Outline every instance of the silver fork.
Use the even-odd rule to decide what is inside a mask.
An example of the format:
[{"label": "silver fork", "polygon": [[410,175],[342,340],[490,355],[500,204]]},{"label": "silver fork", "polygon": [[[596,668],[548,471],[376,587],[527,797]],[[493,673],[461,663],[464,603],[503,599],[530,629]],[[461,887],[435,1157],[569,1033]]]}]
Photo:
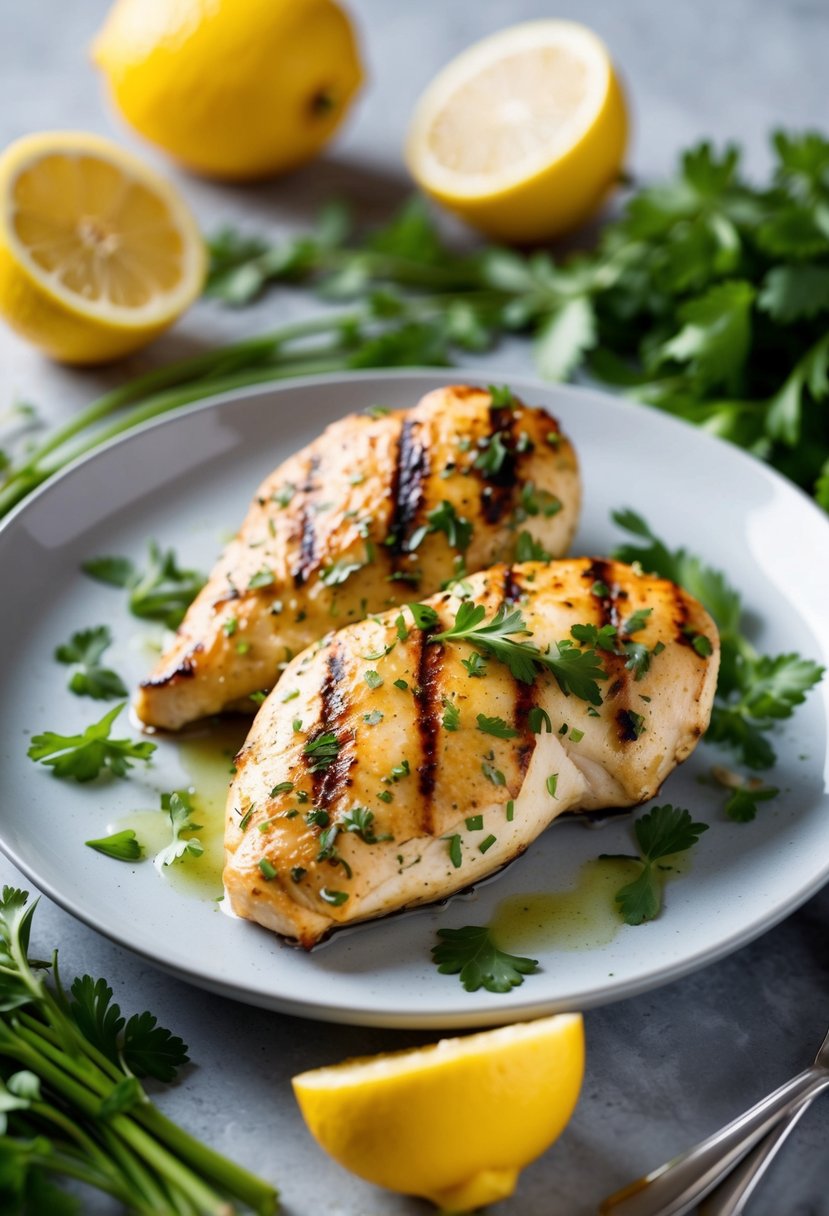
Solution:
[{"label": "silver fork", "polygon": [[[686,1216],[757,1146],[756,1152],[741,1171],[742,1189],[739,1176],[730,1193],[721,1192],[722,1204],[708,1208],[704,1216],[737,1216],[785,1139],[812,1100],[829,1086],[829,1036],[828,1032],[813,1064],[704,1141],[606,1199],[599,1208],[600,1216]],[[759,1144],[770,1132],[769,1144]]]}]

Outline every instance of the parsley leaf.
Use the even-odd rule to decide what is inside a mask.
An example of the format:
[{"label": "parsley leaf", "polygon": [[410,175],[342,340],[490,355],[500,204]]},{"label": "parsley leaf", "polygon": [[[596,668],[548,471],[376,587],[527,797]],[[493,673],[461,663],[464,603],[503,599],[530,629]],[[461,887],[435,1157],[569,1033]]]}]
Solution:
[{"label": "parsley leaf", "polygon": [[160,622],[174,630],[181,622],[188,607],[205,583],[205,576],[194,570],[180,568],[173,550],[162,551],[155,541],[149,543],[149,559],[146,571],[140,572],[130,560],[122,557],[103,557],[91,559],[83,564],[82,570],[93,579],[129,590],[129,611],[136,617]]},{"label": "parsley leaf", "polygon": [[143,846],[137,839],[135,831],[131,829],[125,829],[111,834],[103,838],[87,840],[85,844],[96,851],[117,860],[126,861],[140,860],[144,854]]},{"label": "parsley leaf", "polygon": [[520,732],[508,725],[505,720],[499,717],[488,717],[480,712],[477,716],[477,729],[483,733],[491,735],[503,739],[510,739],[519,737]]},{"label": "parsley leaf", "polygon": [[[443,500],[440,505],[427,512],[428,531],[432,533],[442,532],[446,535],[449,546],[463,553],[470,544],[473,528],[469,520],[462,516],[458,515],[454,507],[450,502]],[[410,548],[416,547],[412,541]]]},{"label": "parsley leaf", "polygon": [[70,690],[77,695],[86,695],[96,699],[108,699],[128,697],[128,690],[117,673],[102,666],[99,661],[112,642],[112,634],[106,625],[75,632],[69,642],[57,647],[55,651],[55,659],[62,664],[73,665],[77,668],[72,674],[69,684]]},{"label": "parsley leaf", "polygon": [[505,993],[522,984],[524,976],[538,971],[538,961],[501,951],[495,944],[487,926],[466,926],[458,929],[439,929],[437,935],[442,941],[431,949],[432,957],[441,974],[458,975],[463,986],[469,993],[483,988],[494,993]]},{"label": "parsley leaf", "polygon": [[375,834],[373,825],[375,816],[373,812],[364,807],[358,807],[353,808],[339,819],[336,826],[347,832],[357,834],[364,843],[371,844],[392,840],[393,836],[389,834]]},{"label": "parsley leaf", "polygon": [[113,991],[105,980],[84,975],[75,979],[70,990],[72,999],[68,1007],[69,1014],[85,1038],[115,1065],[125,1064],[136,1077],[150,1076],[165,1083],[174,1080],[180,1067],[189,1060],[187,1045],[181,1039],[157,1024],[157,1019],[147,1011],[125,1020],[118,1004],[112,1000]]},{"label": "parsley leaf", "polygon": [[110,732],[114,722],[127,703],[121,703],[108,712],[101,720],[87,727],[81,735],[66,736],[49,731],[33,736],[27,753],[30,758],[51,767],[56,777],[84,782],[91,781],[103,771],[108,771],[118,777],[125,777],[135,760],[149,761],[156,748],[155,744],[148,741],[134,742],[128,739],[110,739]]},{"label": "parsley leaf", "polygon": [[460,724],[460,709],[457,705],[447,698],[443,698],[442,702],[443,708],[442,723],[445,729],[450,732],[458,731]]},{"label": "parsley leaf", "polygon": [[538,541],[536,541],[528,531],[522,530],[516,540],[514,558],[516,562],[539,561],[550,561],[552,556]]},{"label": "parsley leaf", "polygon": [[708,825],[694,822],[687,810],[667,804],[655,807],[635,821],[634,830],[640,853],[641,873],[634,881],[623,886],[617,893],[615,898],[625,922],[630,925],[638,925],[657,916],[662,905],[662,885],[654,867],[657,862],[676,853],[686,851],[695,845],[701,834],[708,829]]},{"label": "parsley leaf", "polygon": [[332,732],[323,732],[305,744],[303,751],[306,756],[310,757],[309,772],[314,773],[325,771],[336,758],[340,750],[340,744],[336,735]]},{"label": "parsley leaf", "polygon": [[750,822],[757,816],[759,802],[771,800],[779,794],[779,790],[774,787],[767,787],[755,788],[748,783],[732,790],[725,804],[724,810],[727,817],[736,822]]}]

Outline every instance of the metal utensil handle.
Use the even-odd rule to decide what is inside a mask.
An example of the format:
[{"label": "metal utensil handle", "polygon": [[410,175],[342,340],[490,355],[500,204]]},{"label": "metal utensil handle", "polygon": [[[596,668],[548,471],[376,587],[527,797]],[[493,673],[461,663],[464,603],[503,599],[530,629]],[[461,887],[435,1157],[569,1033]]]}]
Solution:
[{"label": "metal utensil handle", "polygon": [[720,1182],[699,1207],[699,1216],[741,1216],[765,1173],[802,1116],[808,1108],[816,1095],[812,1094],[801,1101],[789,1116],[783,1120],[759,1142],[724,1180]]},{"label": "metal utensil handle", "polygon": [[611,1213],[615,1216],[684,1216],[693,1209],[755,1144],[806,1098],[810,1098],[829,1086],[829,1070],[812,1066],[792,1079],[713,1135],[636,1182],[606,1199],[599,1209],[601,1216]]}]

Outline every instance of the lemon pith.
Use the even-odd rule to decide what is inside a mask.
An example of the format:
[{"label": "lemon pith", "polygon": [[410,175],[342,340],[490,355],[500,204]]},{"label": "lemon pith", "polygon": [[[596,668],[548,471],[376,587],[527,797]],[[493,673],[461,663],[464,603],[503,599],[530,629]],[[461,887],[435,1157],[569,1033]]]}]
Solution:
[{"label": "lemon pith", "polygon": [[407,141],[407,159],[413,175],[426,193],[493,238],[527,243],[549,238],[581,224],[598,207],[619,174],[627,137],[627,116],[622,90],[607,49],[591,31],[571,21],[542,20],[504,29],[470,48],[441,71],[418,102]]},{"label": "lemon pith", "polygon": [[282,172],[309,160],[335,132],[361,82],[362,72],[354,32],[347,15],[335,0],[178,0],[116,0],[93,46],[93,58],[106,77],[112,99],[127,121],[141,134],[194,171],[224,179],[261,178]]},{"label": "lemon pith", "polygon": [[488,1031],[405,1052],[352,1061],[302,1074],[293,1079],[294,1092],[311,1133],[336,1160],[361,1177],[392,1190],[424,1196],[446,1210],[463,1211],[502,1199],[513,1192],[520,1170],[538,1156],[558,1137],[572,1114],[580,1089],[584,1063],[583,1025],[580,1015],[568,1014]]},{"label": "lemon pith", "polygon": [[139,160],[105,139],[84,132],[53,132],[25,137],[9,146],[0,157],[0,313],[16,331],[57,359],[75,363],[99,363],[138,349],[169,326],[202,290],[206,261],[203,243],[191,213],[173,188]]}]

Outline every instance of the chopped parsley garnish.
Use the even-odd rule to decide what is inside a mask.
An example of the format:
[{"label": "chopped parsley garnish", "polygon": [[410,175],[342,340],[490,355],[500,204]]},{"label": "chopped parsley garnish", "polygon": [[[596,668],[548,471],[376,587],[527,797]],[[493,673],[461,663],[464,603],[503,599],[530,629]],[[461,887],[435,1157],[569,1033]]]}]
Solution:
[{"label": "chopped parsley garnish", "polygon": [[121,557],[102,557],[89,560],[81,566],[85,573],[96,580],[129,591],[128,605],[131,614],[139,618],[157,621],[174,630],[181,622],[188,607],[205,583],[204,575],[194,570],[180,568],[173,550],[162,551],[155,541],[149,543],[149,559],[147,569],[142,572],[129,559]]},{"label": "chopped parsley garnish", "polygon": [[195,837],[182,837],[183,832],[199,832],[202,825],[193,822],[191,818],[193,811],[191,797],[187,791],[180,790],[161,795],[161,808],[168,813],[170,819],[172,834],[171,842],[155,856],[155,866],[168,866],[188,856],[200,857],[204,851],[201,841]]},{"label": "chopped parsley garnish", "polygon": [[294,781],[286,780],[275,785],[270,792],[270,797],[275,797],[283,793],[289,793],[294,791]]},{"label": "chopped parsley garnish", "polygon": [[481,442],[479,451],[473,463],[474,467],[482,472],[485,477],[493,477],[499,473],[504,463],[510,454],[500,432],[496,432]]},{"label": "chopped parsley garnish", "polygon": [[250,652],[251,648],[251,644],[248,640],[244,639],[237,642],[235,648],[236,652],[240,655],[244,655]]},{"label": "chopped parsley garnish", "polygon": [[364,672],[364,679],[369,688],[374,689],[380,687],[383,683],[383,678],[376,670],[370,669]]},{"label": "chopped parsley garnish", "polygon": [[547,777],[545,784],[548,792],[552,797],[557,798],[557,792],[558,772]]},{"label": "chopped parsley garnish", "polygon": [[395,624],[397,639],[402,642],[408,640],[409,632],[403,615],[401,612],[395,619]]},{"label": "chopped parsley garnish", "polygon": [[408,691],[409,686],[407,681],[402,678],[398,678],[393,681],[393,686],[403,691]]},{"label": "chopped parsley garnish", "polygon": [[27,753],[30,758],[51,767],[56,777],[83,782],[91,781],[103,771],[107,771],[118,777],[125,777],[136,759],[148,763],[157,746],[149,741],[134,742],[128,739],[111,739],[110,732],[115,720],[125,707],[124,702],[112,709],[99,721],[87,727],[82,734],[67,736],[49,731],[33,736]]},{"label": "chopped parsley garnish", "polygon": [[584,732],[576,728],[572,728],[570,732],[570,739],[573,743],[577,743],[581,741],[584,736]]},{"label": "chopped parsley garnish", "polygon": [[444,729],[451,732],[458,731],[460,724],[460,711],[459,707],[447,698],[443,698],[442,702],[443,708],[442,722]]},{"label": "chopped parsley garnish", "polygon": [[484,854],[495,844],[497,839],[495,835],[489,834],[478,846],[479,852]]},{"label": "chopped parsley garnish", "polygon": [[267,693],[263,690],[257,690],[256,692],[249,694],[249,699],[257,705],[261,705],[267,698]]},{"label": "chopped parsley garnish", "polygon": [[460,868],[462,864],[462,840],[460,834],[455,834],[441,838],[447,842],[450,862],[454,868]]},{"label": "chopped parsley garnish", "polygon": [[305,813],[305,821],[309,826],[313,825],[325,828],[329,825],[330,818],[329,814],[326,810],[319,808],[315,808]]},{"label": "chopped parsley garnish", "polygon": [[278,506],[284,509],[289,505],[293,498],[296,491],[296,486],[289,482],[287,482],[272,494],[272,501]]},{"label": "chopped parsley garnish", "polygon": [[481,766],[483,774],[491,783],[497,786],[506,786],[506,781],[504,773],[496,768],[488,760],[484,760]]},{"label": "chopped parsley garnish", "polygon": [[[772,656],[758,654],[742,630],[742,609],[740,595],[730,586],[722,573],[704,564],[701,559],[682,548],[672,551],[654,534],[644,519],[632,510],[613,512],[614,522],[637,538],[635,542],[621,546],[615,553],[620,560],[640,563],[643,569],[674,581],[702,602],[718,625],[722,652],[716,696],[706,740],[724,745],[737,754],[746,766],[757,771],[773,766],[776,754],[767,736],[803,702],[809,690],[820,681],[825,671],[816,663],[793,652]],[[708,658],[710,641],[702,635],[690,635],[691,646],[700,657]]]},{"label": "chopped parsley garnish", "polygon": [[393,793],[389,790],[382,790],[377,793],[377,798],[382,801],[388,803],[392,802],[393,798]]},{"label": "chopped parsley garnish", "polygon": [[373,825],[375,816],[373,812],[366,808],[357,806],[353,808],[338,820],[338,826],[344,831],[355,834],[367,844],[374,844],[385,841],[389,841],[394,838],[388,834],[377,835],[374,831]]},{"label": "chopped parsley garnish", "polygon": [[300,883],[308,871],[305,868],[300,866],[291,867],[290,873],[291,879],[294,883]]},{"label": "chopped parsley garnish", "polygon": [[457,514],[453,505],[445,499],[440,505],[429,511],[426,516],[428,523],[417,529],[411,538],[408,548],[412,551],[419,547],[426,535],[442,532],[446,535],[449,546],[463,553],[470,544],[473,528],[469,520]]},{"label": "chopped parsley garnish", "polygon": [[476,814],[465,819],[465,825],[468,831],[482,830],[483,826],[483,816],[480,814]]},{"label": "chopped parsley garnish", "polygon": [[326,586],[334,586],[343,584],[354,574],[365,567],[367,561],[351,558],[343,558],[322,569],[319,575],[320,581]]},{"label": "chopped parsley garnish", "polygon": [[261,873],[266,881],[271,881],[277,877],[278,872],[269,859],[263,857],[259,861],[258,866]]},{"label": "chopped parsley garnish", "polygon": [[514,820],[514,800],[509,800],[506,805],[505,812],[506,820],[510,822]]},{"label": "chopped parsley garnish", "polygon": [[527,481],[522,487],[520,497],[520,505],[516,513],[517,522],[521,522],[529,516],[536,516],[540,515],[545,518],[551,518],[560,512],[562,508],[562,503],[556,496],[545,490],[537,489],[533,481]]},{"label": "chopped parsley garnish", "polygon": [[499,949],[492,939],[489,928],[485,926],[468,926],[458,929],[439,929],[437,935],[442,941],[431,949],[432,957],[440,973],[458,975],[463,986],[469,993],[483,988],[494,993],[505,993],[522,984],[525,975],[534,973],[539,969],[537,960],[514,955]]},{"label": "chopped parsley garnish", "polygon": [[336,758],[340,750],[340,743],[336,735],[332,732],[323,732],[314,739],[307,742],[303,749],[303,753],[312,759],[308,769],[312,773],[325,771]]},{"label": "chopped parsley garnish", "polygon": [[461,658],[461,663],[465,668],[469,677],[474,678],[482,678],[486,675],[487,669],[487,662],[484,656],[474,650],[469,657],[465,659]]},{"label": "chopped parsley garnish", "polygon": [[336,906],[341,906],[348,900],[349,896],[347,892],[340,890],[331,889],[327,887],[323,887],[319,892],[319,898],[329,905]]},{"label": "chopped parsley garnish", "polygon": [[101,700],[128,697],[128,690],[117,673],[101,665],[100,660],[112,641],[112,634],[106,625],[75,632],[69,642],[56,648],[54,656],[58,662],[76,667],[69,681],[69,689],[75,694]]},{"label": "chopped parsley garnish", "polygon": [[524,530],[520,532],[516,540],[514,558],[516,562],[541,561],[550,561],[552,555],[546,550],[540,542],[536,541],[528,531]]},{"label": "chopped parsley garnish", "polygon": [[408,605],[413,617],[416,627],[423,631],[430,629],[439,623],[439,615],[434,609],[427,605],[415,602]]},{"label": "chopped parsley garnish", "polygon": [[608,598],[610,595],[610,589],[602,580],[596,580],[591,587],[591,594],[598,598]]},{"label": "chopped parsley garnish", "polygon": [[477,716],[477,729],[483,733],[491,735],[503,739],[510,739],[519,737],[520,732],[507,724],[505,720],[499,717],[488,717],[480,712]]},{"label": "chopped parsley garnish", "polygon": [[637,610],[621,624],[620,634],[630,636],[644,629],[653,610],[652,608],[643,608]]},{"label": "chopped parsley garnish", "polygon": [[137,839],[135,831],[131,829],[125,829],[111,834],[103,838],[86,840],[86,846],[114,859],[122,861],[131,861],[140,860],[144,854],[143,846]]},{"label": "chopped parsley garnish", "polygon": [[384,713],[379,710],[373,710],[368,713],[363,715],[363,721],[370,725],[375,725],[382,721],[384,717]]},{"label": "chopped parsley garnish", "polygon": [[644,716],[630,709],[623,709],[618,712],[618,718],[621,729],[627,739],[638,740],[646,729]]},{"label": "chopped parsley garnish", "polygon": [[262,566],[257,572],[255,572],[251,577],[247,585],[247,590],[254,590],[267,587],[273,584],[275,580],[274,572],[270,568]]},{"label": "chopped parsley garnish", "polygon": [[231,616],[224,621],[222,625],[222,630],[227,637],[232,637],[236,632],[238,628],[238,620],[236,616]]},{"label": "chopped parsley garnish", "polygon": [[512,408],[515,402],[512,390],[506,385],[497,386],[489,384],[488,389],[490,396],[490,409],[495,409]]},{"label": "chopped parsley garnish", "polygon": [[705,823],[694,823],[688,810],[666,805],[655,807],[634,822],[634,831],[640,855],[633,859],[641,863],[642,871],[634,881],[623,886],[615,896],[625,922],[630,925],[638,925],[657,916],[661,908],[662,898],[662,885],[655,868],[660,860],[673,854],[689,850],[709,827]]}]

